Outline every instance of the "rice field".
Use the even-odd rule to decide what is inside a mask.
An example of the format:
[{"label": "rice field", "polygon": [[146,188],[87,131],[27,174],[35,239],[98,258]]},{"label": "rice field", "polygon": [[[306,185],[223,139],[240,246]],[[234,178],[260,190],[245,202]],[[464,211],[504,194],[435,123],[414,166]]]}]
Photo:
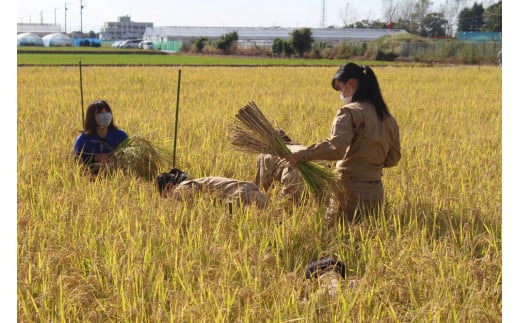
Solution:
[{"label": "rice field", "polygon": [[[278,186],[269,194],[269,206],[262,211],[254,207],[234,210],[233,214],[206,198],[183,204],[159,197],[153,181],[120,173],[92,180],[82,174],[72,158],[73,143],[81,128],[82,110],[78,67],[17,67],[17,313],[19,322],[500,322],[502,313],[502,128],[502,69],[490,66],[458,67],[374,67],[387,104],[399,123],[403,158],[397,167],[385,170],[383,179],[387,204],[383,215],[354,225],[329,227],[323,222],[324,208],[312,201],[297,207],[280,204]],[[249,101],[255,101],[269,119],[296,141],[307,145],[327,137],[335,114],[341,102],[329,83],[337,67],[182,67],[176,159],[176,165],[192,177],[221,176],[251,181],[255,173],[256,155],[234,150],[229,139],[235,113]],[[173,149],[178,67],[82,67],[85,112],[89,102],[102,97],[112,106],[115,123],[130,135],[141,136],[172,153]],[[336,298],[318,297],[317,282],[305,280],[304,271],[308,262],[321,255],[335,255],[346,264],[348,279],[358,281],[353,289],[344,284]],[[159,165],[163,171],[169,170],[174,160]]]}]

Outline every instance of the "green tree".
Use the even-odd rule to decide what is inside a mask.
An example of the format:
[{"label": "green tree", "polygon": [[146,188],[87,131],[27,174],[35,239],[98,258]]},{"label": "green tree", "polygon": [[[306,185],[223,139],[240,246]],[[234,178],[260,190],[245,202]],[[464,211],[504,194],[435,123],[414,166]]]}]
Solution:
[{"label": "green tree", "polygon": [[196,39],[194,43],[195,51],[198,53],[202,52],[203,49],[205,45],[208,40],[208,39],[204,37],[200,37]]},{"label": "green tree", "polygon": [[365,29],[367,28],[365,24],[361,21],[357,21],[354,23],[354,27],[357,28],[361,29]]},{"label": "green tree", "polygon": [[484,9],[482,5],[476,3],[470,8],[464,8],[460,13],[458,19],[458,31],[464,32],[471,31],[481,31],[482,26],[484,25],[483,18]]},{"label": "green tree", "polygon": [[395,21],[394,24],[394,29],[399,30],[401,29],[413,34],[419,34],[418,28],[417,24],[413,21],[407,19],[399,18],[396,23]]},{"label": "green tree", "polygon": [[376,29],[386,29],[387,27],[386,23],[378,20],[374,20],[369,24],[369,28]]},{"label": "green tree", "polygon": [[230,53],[231,50],[234,46],[238,40],[238,32],[234,31],[220,37],[217,41],[216,43],[216,47],[221,50],[226,54]]},{"label": "green tree", "polygon": [[485,10],[483,14],[483,20],[484,24],[482,28],[483,31],[496,32],[502,32],[502,1],[499,1],[498,3],[491,5],[487,8]]},{"label": "green tree", "polygon": [[272,47],[272,51],[274,56],[280,56],[283,54],[284,48],[284,42],[283,40],[279,38],[275,38],[273,41]]},{"label": "green tree", "polygon": [[297,54],[302,57],[304,53],[312,49],[312,44],[314,40],[312,36],[312,31],[308,28],[295,29],[290,35],[290,39],[289,42],[292,47]]},{"label": "green tree", "polygon": [[446,31],[448,20],[444,18],[444,14],[440,13],[429,13],[424,17],[423,22],[421,28],[421,36],[430,37],[442,37],[446,36]]},{"label": "green tree", "polygon": [[289,57],[293,55],[294,51],[289,42],[285,40],[283,40],[279,38],[275,38],[273,42],[272,49],[272,51],[274,56],[282,56]]}]

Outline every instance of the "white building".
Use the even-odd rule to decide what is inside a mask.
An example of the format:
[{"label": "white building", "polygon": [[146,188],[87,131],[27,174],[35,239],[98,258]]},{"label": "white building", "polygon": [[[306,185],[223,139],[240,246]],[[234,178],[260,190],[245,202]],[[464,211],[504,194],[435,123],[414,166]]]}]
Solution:
[{"label": "white building", "polygon": [[112,40],[135,39],[142,39],[145,32],[146,28],[153,28],[153,23],[149,22],[133,22],[127,14],[126,16],[118,17],[118,22],[105,22],[103,27],[100,30],[99,39],[104,40]]}]

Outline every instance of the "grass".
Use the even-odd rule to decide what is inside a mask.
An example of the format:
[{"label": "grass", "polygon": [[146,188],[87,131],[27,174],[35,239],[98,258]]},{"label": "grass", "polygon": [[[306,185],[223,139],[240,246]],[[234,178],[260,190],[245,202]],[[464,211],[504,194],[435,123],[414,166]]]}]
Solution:
[{"label": "grass", "polygon": [[[223,66],[338,66],[342,64],[343,60],[321,59],[302,59],[294,58],[290,59],[284,58],[236,56],[202,55],[187,55],[175,53],[162,53],[158,51],[150,52],[146,52],[140,49],[85,48],[67,47],[62,48],[34,47],[18,47],[17,62],[18,66],[51,65],[77,65],[80,59],[83,65],[131,65],[149,65],[153,66],[172,65],[176,66],[180,65],[185,66],[206,66],[210,65]],[[367,62],[361,64],[382,65],[388,64],[388,62]]]},{"label": "grass", "polygon": [[200,65],[240,65],[251,66],[264,65],[268,66],[289,65],[305,65],[309,66],[316,65],[324,65],[337,66],[341,64],[339,60],[284,59],[248,57],[205,56],[189,56],[173,54],[163,55],[144,55],[140,53],[132,54],[122,54],[118,55],[98,53],[99,54],[85,53],[58,54],[54,53],[22,53],[17,55],[17,61],[18,65],[72,65],[77,64],[80,59],[82,64],[99,65]]},{"label": "grass", "polygon": [[[59,66],[54,67],[17,67],[17,198],[17,312],[19,322],[65,321],[72,322],[189,322],[193,321],[222,322],[352,321],[369,322],[501,322],[502,305],[501,152],[501,69],[492,67],[412,68],[375,68],[385,99],[400,125],[403,157],[398,166],[383,172],[387,206],[382,217],[365,219],[354,226],[328,228],[322,219],[324,208],[314,201],[287,209],[279,205],[276,185],[266,209],[244,208],[230,216],[224,208],[204,199],[184,204],[159,197],[152,181],[119,173],[92,181],[78,171],[72,157],[72,146],[81,124],[78,68]],[[250,180],[254,176],[256,156],[233,151],[228,134],[235,113],[246,103],[254,100],[292,139],[308,145],[326,137],[339,104],[337,93],[330,88],[330,78],[338,67],[183,67],[177,145],[178,166],[194,177],[215,175]],[[161,67],[86,67],[82,70],[85,103],[101,97],[111,104],[116,124],[130,135],[141,134],[158,147],[172,150],[177,68]],[[315,283],[304,279],[305,264],[321,255],[335,255],[346,264],[348,279],[359,279],[357,289],[344,288],[334,300],[314,298]]]}]

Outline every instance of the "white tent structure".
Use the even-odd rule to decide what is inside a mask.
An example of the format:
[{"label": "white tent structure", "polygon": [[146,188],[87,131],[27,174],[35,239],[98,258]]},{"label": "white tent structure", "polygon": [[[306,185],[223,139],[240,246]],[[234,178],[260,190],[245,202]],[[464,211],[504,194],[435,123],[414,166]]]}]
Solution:
[{"label": "white tent structure", "polygon": [[22,33],[18,35],[17,36],[17,46],[45,46],[41,37],[34,33]]},{"label": "white tent structure", "polygon": [[60,33],[52,33],[54,34],[50,34],[43,37],[43,43],[45,47],[52,47],[69,46],[73,46],[73,39],[68,36],[64,34]]}]

